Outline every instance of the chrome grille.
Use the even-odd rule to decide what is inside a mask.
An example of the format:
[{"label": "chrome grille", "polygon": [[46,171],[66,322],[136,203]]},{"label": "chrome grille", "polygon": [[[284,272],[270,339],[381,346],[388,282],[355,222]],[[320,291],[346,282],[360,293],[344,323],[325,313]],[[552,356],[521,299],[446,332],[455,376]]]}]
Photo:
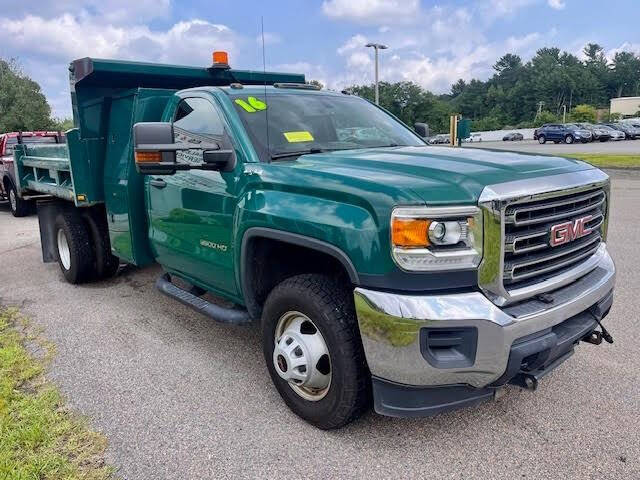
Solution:
[{"label": "chrome grille", "polygon": [[[606,193],[602,187],[590,190],[555,196],[540,200],[506,205],[504,212],[504,238],[503,285],[510,289],[542,281],[585,260],[597,251],[602,241],[601,227],[604,223],[606,210]],[[585,226],[590,233],[582,237],[559,246],[551,246],[551,227],[566,222],[572,222],[588,215],[592,216]]]}]

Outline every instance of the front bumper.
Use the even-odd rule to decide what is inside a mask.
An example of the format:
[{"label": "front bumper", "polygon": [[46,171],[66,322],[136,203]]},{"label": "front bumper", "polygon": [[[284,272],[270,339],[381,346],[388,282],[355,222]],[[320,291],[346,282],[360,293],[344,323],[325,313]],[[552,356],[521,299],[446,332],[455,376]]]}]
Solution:
[{"label": "front bumper", "polygon": [[[501,309],[479,292],[419,296],[398,294],[356,288],[354,295],[359,325],[368,365],[374,379],[374,394],[377,412],[395,415],[428,415],[442,410],[440,404],[430,405],[425,409],[417,405],[394,412],[392,402],[385,407],[379,401],[385,393],[387,400],[402,391],[413,392],[408,398],[420,399],[417,390],[426,391],[430,398],[446,397],[449,410],[491,397],[495,388],[509,381],[520,371],[521,362],[513,362],[514,349],[526,341],[554,333],[552,329],[577,322],[569,333],[579,338],[560,336],[554,340],[563,343],[562,348],[547,343],[546,366],[573,350],[574,344],[596,327],[595,317],[588,310],[600,305],[600,310],[608,308],[615,281],[615,266],[603,244],[595,268],[575,282],[547,294],[544,302],[535,297]],[[442,387],[455,387],[453,391],[443,393]]]}]

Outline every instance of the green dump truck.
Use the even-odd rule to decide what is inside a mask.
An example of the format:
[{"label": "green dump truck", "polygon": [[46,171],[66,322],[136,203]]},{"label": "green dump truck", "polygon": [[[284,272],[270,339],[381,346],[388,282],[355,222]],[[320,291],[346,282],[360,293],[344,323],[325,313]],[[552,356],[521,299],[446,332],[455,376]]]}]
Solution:
[{"label": "green dump truck", "polygon": [[[534,390],[539,380],[570,356],[580,341],[596,344],[612,339],[601,323],[612,305],[615,269],[606,247],[610,192],[608,175],[582,162],[558,157],[430,146],[391,114],[361,98],[308,86],[303,75],[232,70],[223,62],[204,69],[84,58],[70,63],[70,79],[75,128],[67,132],[65,145],[22,145],[15,148],[16,176],[22,195],[49,195],[37,202],[44,262],[58,262],[67,282],[81,283],[113,276],[121,263],[143,266],[157,261],[165,271],[156,284],[163,293],[216,320],[233,324],[258,324],[262,330],[265,361],[278,393],[295,413],[320,428],[337,428],[351,421],[372,404],[378,413],[394,416],[425,416],[491,399],[507,383]],[[211,294],[226,300],[227,308],[211,300]]]}]

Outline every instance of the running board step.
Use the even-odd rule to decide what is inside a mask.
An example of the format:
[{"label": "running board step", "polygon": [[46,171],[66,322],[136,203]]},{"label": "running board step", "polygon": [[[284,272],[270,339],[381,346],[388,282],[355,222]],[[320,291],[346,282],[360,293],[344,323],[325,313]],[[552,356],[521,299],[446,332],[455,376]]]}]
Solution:
[{"label": "running board step", "polygon": [[185,290],[178,287],[171,282],[169,274],[164,274],[156,280],[156,287],[159,291],[168,296],[219,322],[224,323],[238,325],[248,325],[252,323],[251,319],[247,310],[232,308],[225,308],[207,301]]}]

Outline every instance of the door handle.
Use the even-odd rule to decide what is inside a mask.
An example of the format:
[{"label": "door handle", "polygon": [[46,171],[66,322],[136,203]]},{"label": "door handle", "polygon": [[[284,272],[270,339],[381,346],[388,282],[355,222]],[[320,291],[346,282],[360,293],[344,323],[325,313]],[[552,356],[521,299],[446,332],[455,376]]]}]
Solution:
[{"label": "door handle", "polygon": [[160,179],[151,179],[149,183],[153,186],[157,188],[164,188],[168,185],[167,184],[164,180]]}]

